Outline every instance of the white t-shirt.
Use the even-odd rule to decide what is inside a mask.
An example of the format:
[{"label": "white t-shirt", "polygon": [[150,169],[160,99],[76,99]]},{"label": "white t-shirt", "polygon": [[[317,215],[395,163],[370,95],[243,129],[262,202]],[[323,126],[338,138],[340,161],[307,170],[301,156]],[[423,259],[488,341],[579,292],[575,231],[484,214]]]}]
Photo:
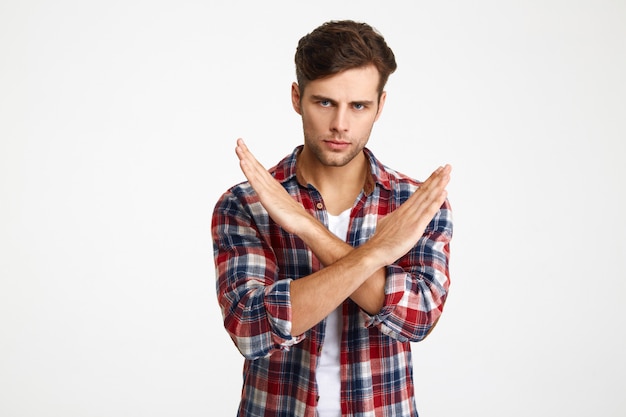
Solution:
[{"label": "white t-shirt", "polygon": [[[324,342],[316,373],[318,387],[319,399],[317,409],[319,417],[341,417],[340,394],[341,387],[340,370],[340,354],[342,327],[342,304],[326,318],[326,325]],[[329,215],[329,230],[342,240],[346,240],[349,226],[351,209],[348,209],[337,216]]]}]

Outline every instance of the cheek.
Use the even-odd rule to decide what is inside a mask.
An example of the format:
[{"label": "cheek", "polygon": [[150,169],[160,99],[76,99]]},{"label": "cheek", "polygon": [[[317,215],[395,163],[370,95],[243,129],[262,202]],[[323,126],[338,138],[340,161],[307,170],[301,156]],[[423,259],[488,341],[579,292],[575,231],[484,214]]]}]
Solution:
[{"label": "cheek", "polygon": [[317,114],[312,115],[310,111],[305,117],[303,114],[303,124],[307,129],[314,130],[319,130],[323,129],[326,124],[326,120],[324,119],[323,115]]},{"label": "cheek", "polygon": [[358,133],[360,137],[361,136],[369,134],[369,132],[371,132],[375,119],[373,119],[369,117],[361,119],[353,125],[355,129],[355,133]]}]

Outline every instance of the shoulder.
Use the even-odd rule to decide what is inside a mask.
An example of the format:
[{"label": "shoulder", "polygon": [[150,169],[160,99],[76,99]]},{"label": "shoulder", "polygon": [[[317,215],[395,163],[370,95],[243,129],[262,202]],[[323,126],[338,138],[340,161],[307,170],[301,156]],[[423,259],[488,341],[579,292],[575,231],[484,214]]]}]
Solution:
[{"label": "shoulder", "polygon": [[242,220],[245,218],[253,218],[262,214],[264,210],[256,193],[247,180],[235,185],[224,192],[218,199],[213,210],[213,223],[226,223],[228,218],[238,218]]},{"label": "shoulder", "polygon": [[409,189],[415,191],[423,182],[413,177],[398,171],[383,164],[383,167],[391,185],[397,190]]},{"label": "shoulder", "polygon": [[371,172],[374,180],[379,186],[392,192],[393,194],[402,199],[407,198],[419,187],[422,182],[406,174],[392,168],[378,160],[370,150],[366,148],[365,152],[369,159]]}]

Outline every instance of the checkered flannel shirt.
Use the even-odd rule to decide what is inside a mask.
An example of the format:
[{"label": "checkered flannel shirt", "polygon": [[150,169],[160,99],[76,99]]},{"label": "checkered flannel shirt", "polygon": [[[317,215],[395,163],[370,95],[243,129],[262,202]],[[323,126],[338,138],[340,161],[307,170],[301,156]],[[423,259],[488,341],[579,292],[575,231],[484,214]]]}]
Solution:
[{"label": "checkered flannel shirt", "polygon": [[[291,334],[290,284],[294,280],[309,275],[323,267],[300,238],[286,232],[270,219],[251,186],[245,182],[232,187],[221,196],[214,209],[212,227],[217,293],[225,328],[244,358],[242,394],[238,416],[276,417],[315,416],[318,398],[316,368],[324,341],[325,319],[300,336]],[[371,316],[348,298],[343,304],[343,326],[341,348],[341,407],[343,416],[416,416],[411,353],[411,342],[421,341],[440,318],[449,287],[449,252],[452,233],[452,213],[447,199],[411,251],[391,265],[387,266],[384,305],[378,314]],[[364,151],[369,160],[371,175],[352,209],[347,242],[356,247],[366,242],[375,231],[377,220],[394,210],[414,192],[420,183],[382,165],[366,147]],[[328,225],[328,217],[321,195],[313,186],[299,184],[296,173],[296,159],[301,146],[270,170],[276,180],[319,221]]]}]

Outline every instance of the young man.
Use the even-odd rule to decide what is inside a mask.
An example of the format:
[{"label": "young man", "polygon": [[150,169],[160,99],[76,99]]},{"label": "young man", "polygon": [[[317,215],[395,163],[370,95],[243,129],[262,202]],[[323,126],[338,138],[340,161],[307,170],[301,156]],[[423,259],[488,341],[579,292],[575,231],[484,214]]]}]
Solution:
[{"label": "young man", "polygon": [[212,229],[217,280],[217,291],[226,329],[245,359],[239,416],[416,416],[410,343],[422,340],[432,329],[441,315],[449,285],[449,243],[452,236],[451,213],[445,191],[451,167],[440,167],[422,184],[381,164],[366,147],[374,122],[380,117],[386,98],[384,87],[389,75],[396,69],[395,57],[382,36],[367,24],[350,21],[330,21],[300,39],[295,57],[297,82],[292,85],[292,106],[303,120],[304,142],[268,172],[254,157],[241,138],[237,141],[236,152],[247,181],[230,188],[218,201],[213,214]]}]

